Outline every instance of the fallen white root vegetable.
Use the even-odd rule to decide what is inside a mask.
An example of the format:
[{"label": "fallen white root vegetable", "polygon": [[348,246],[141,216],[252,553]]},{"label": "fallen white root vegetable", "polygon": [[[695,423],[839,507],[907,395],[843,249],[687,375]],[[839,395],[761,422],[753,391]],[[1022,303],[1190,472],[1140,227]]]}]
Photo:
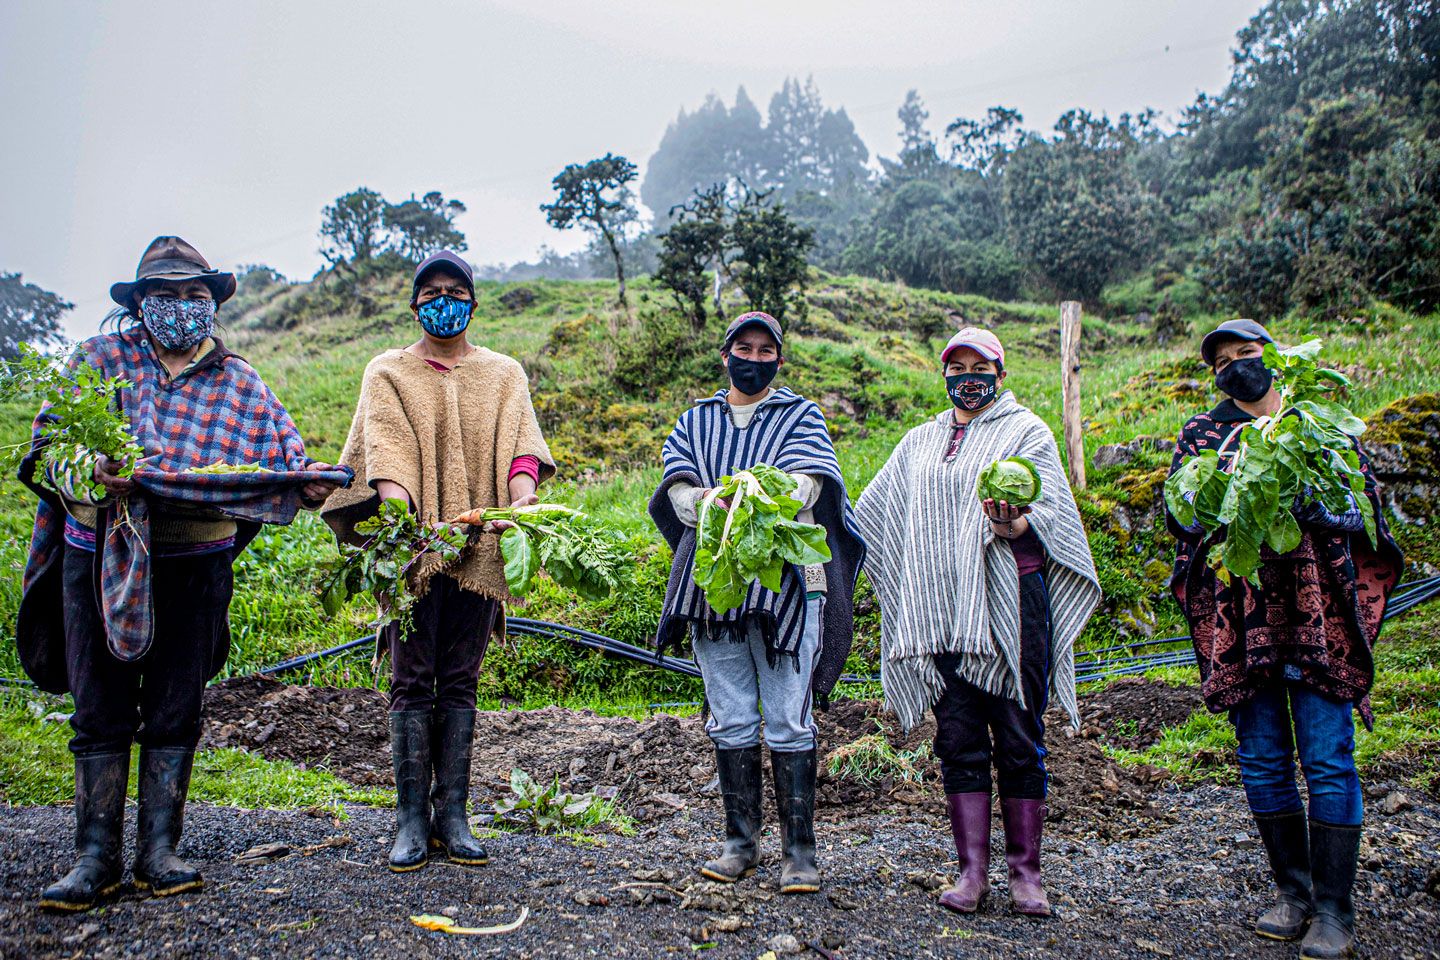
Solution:
[{"label": "fallen white root vegetable", "polygon": [[446,916],[424,914],[410,917],[411,922],[424,929],[459,935],[488,935],[510,933],[520,928],[529,916],[529,906],[522,906],[518,917],[510,923],[487,927],[465,927],[457,926],[454,920]]}]

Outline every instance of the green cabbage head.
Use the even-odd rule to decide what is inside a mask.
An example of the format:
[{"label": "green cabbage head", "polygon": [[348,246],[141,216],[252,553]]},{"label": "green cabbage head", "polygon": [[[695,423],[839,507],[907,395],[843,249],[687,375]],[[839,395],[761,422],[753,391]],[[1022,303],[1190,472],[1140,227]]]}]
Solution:
[{"label": "green cabbage head", "polygon": [[1033,503],[1041,497],[1041,478],[1034,464],[1024,457],[1015,456],[994,462],[981,471],[977,485],[977,495],[979,499],[1003,500],[1014,506],[1025,506]]}]

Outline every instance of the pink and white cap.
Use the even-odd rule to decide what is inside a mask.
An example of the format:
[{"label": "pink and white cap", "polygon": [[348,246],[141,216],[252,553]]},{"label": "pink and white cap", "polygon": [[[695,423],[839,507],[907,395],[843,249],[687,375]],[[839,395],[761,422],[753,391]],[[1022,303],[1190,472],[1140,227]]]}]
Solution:
[{"label": "pink and white cap", "polygon": [[946,364],[951,353],[960,348],[970,348],[985,358],[1004,366],[1005,355],[1003,346],[997,336],[988,330],[972,326],[968,326],[959,330],[947,343],[941,353],[941,364]]}]

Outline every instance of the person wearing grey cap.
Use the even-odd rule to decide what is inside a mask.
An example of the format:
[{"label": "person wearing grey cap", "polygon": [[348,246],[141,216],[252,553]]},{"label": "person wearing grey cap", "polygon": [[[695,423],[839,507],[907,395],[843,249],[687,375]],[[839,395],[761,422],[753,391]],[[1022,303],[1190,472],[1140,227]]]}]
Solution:
[{"label": "person wearing grey cap", "polygon": [[[715,744],[726,826],[724,851],[699,870],[710,879],[731,883],[753,873],[759,860],[758,835],[761,823],[761,731],[769,747],[783,851],[780,890],[786,894],[818,891],[813,814],[817,758],[812,699],[828,697],[842,670],[853,636],[853,594],[865,547],[856,530],[844,482],[823,416],[816,405],[786,388],[771,385],[782,364],[783,331],[776,320],[763,312],[740,315],[728,328],[719,354],[730,384],[683,413],[663,447],[664,475],[649,504],[649,513],[675,554],[656,640],[660,649],[689,635],[702,676],[710,715],[705,728]],[[699,501],[725,476],[762,463],[787,471],[798,485],[792,495],[803,503],[799,519],[825,527],[832,557],[828,563],[800,569],[786,566],[778,593],[753,583],[740,606],[717,614],[692,579]]]},{"label": "person wearing grey cap", "polygon": [[[1303,534],[1297,549],[1280,556],[1263,546],[1257,586],[1237,577],[1221,582],[1208,560],[1213,541],[1197,524],[1188,528],[1166,514],[1178,546],[1171,587],[1189,623],[1202,678],[1202,694],[1211,711],[1227,711],[1238,738],[1237,756],[1247,800],[1272,869],[1277,901],[1256,920],[1255,933],[1268,939],[1302,940],[1301,957],[1324,958],[1352,956],[1354,936],[1353,888],[1364,804],[1354,761],[1354,712],[1372,724],[1368,694],[1373,678],[1372,650],[1388,595],[1403,571],[1403,559],[1387,531],[1370,464],[1356,445],[1377,527],[1378,550],[1372,548],[1357,505],[1337,516],[1317,501],[1296,502],[1292,510]],[[1202,451],[1219,451],[1222,467],[1240,428],[1258,418],[1285,415],[1263,352],[1275,339],[1254,319],[1227,320],[1203,338],[1200,351],[1225,399],[1211,410],[1191,418],[1180,432],[1171,473]],[[1308,814],[1295,782],[1294,755],[1298,751],[1308,790]]]},{"label": "person wearing grey cap", "polygon": [[[359,543],[354,524],[374,515],[382,500],[398,499],[427,522],[452,518],[471,509],[535,503],[537,485],[556,470],[532,407],[526,372],[515,359],[470,343],[467,334],[476,305],[471,266],[447,249],[430,256],[415,269],[409,306],[419,326],[419,339],[402,349],[387,350],[368,364],[341,463],[353,467],[358,482],[329,501],[322,515],[342,542]],[[458,560],[444,567],[433,554],[416,564],[409,583],[419,599],[405,631],[393,620],[379,632],[380,651],[391,657],[390,728],[397,797],[397,833],[388,860],[391,871],[404,872],[426,866],[430,847],[460,864],[481,865],[489,856],[468,827],[467,809],[478,675],[488,640],[509,597],[496,536],[474,537]]]}]

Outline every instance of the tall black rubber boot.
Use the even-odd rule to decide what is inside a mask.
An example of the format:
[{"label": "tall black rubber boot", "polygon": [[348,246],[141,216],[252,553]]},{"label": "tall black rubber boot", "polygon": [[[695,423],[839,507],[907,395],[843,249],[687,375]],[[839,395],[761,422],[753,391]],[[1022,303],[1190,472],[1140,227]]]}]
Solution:
[{"label": "tall black rubber boot", "polygon": [[1258,918],[1254,931],[1262,937],[1285,941],[1295,940],[1303,935],[1314,909],[1311,876],[1309,840],[1306,813],[1302,810],[1278,815],[1254,814],[1259,835],[1267,852],[1277,892],[1277,902]]},{"label": "tall black rubber boot", "polygon": [[1309,823],[1310,837],[1310,854],[1315,898],[1315,912],[1301,945],[1300,956],[1309,960],[1332,960],[1354,956],[1354,909],[1352,891],[1356,873],[1361,832],[1360,826],[1334,825],[1311,819]]},{"label": "tall black rubber boot", "polygon": [[816,852],[813,814],[817,763],[816,750],[788,752],[770,752],[776,799],[781,831],[783,861],[780,884],[781,893],[811,893],[820,890],[820,879],[815,857]]},{"label": "tall black rubber boot", "polygon": [[424,867],[428,859],[427,847],[430,835],[431,739],[432,710],[390,712],[392,756],[397,794],[397,832],[389,857],[389,868],[395,872],[406,872]]},{"label": "tall black rubber boot", "polygon": [[475,709],[436,709],[432,721],[432,759],[434,770],[434,785],[431,797],[432,812],[430,842],[433,848],[443,851],[453,863],[468,865],[485,865],[489,855],[470,830],[467,813],[471,766],[471,752],[476,714]]},{"label": "tall black rubber boot", "polygon": [[204,881],[199,871],[176,855],[183,828],[184,809],[193,766],[194,750],[185,748],[141,748],[138,784],[139,807],[137,833],[136,858],[133,869],[136,888],[161,897],[202,888]]},{"label": "tall black rubber boot", "polygon": [[39,905],[46,910],[77,912],[90,909],[119,889],[123,870],[121,856],[130,754],[126,752],[75,757],[76,863],[65,876],[42,892]]},{"label": "tall black rubber boot", "polygon": [[699,872],[707,878],[722,882],[733,883],[754,873],[759,857],[757,838],[761,823],[761,755],[759,746],[739,749],[716,749],[717,768],[725,812],[725,841],[721,856],[704,863]]}]

